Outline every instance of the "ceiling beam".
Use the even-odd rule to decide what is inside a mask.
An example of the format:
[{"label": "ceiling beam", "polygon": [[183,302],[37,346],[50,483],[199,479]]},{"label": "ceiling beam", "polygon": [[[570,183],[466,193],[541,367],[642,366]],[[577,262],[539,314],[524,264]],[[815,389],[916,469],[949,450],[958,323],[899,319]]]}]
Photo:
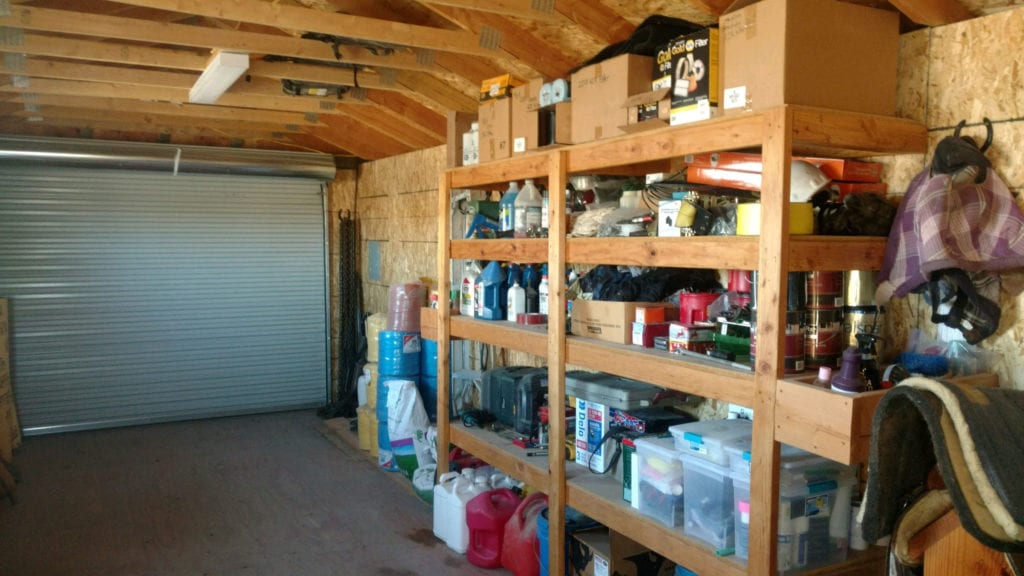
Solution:
[{"label": "ceiling beam", "polygon": [[[404,153],[410,151],[408,147],[383,136],[378,132],[370,130],[361,124],[341,115],[339,125],[329,128],[314,128],[307,130],[310,135],[326,142],[347,148],[350,152],[363,159],[374,160]],[[356,131],[350,134],[345,129],[345,124],[350,124]]]},{"label": "ceiling beam", "polygon": [[394,79],[394,75],[381,75],[374,71],[364,71],[356,72],[352,70],[322,65],[304,64],[285,62],[271,62],[260,60],[253,60],[247,73],[256,77],[264,77],[277,80],[286,79],[299,81],[349,86],[358,86],[369,89],[388,90],[392,91],[407,92],[409,88],[399,85]]},{"label": "ceiling beam", "polygon": [[[614,44],[627,39],[635,29],[634,25],[601,1],[587,0],[555,0],[555,10],[560,14],[577,25],[593,37],[605,44]],[[726,6],[733,0],[709,0],[713,1],[724,1]]]},{"label": "ceiling beam", "polygon": [[342,36],[361,40],[481,56],[491,55],[498,46],[485,47],[488,43],[477,34],[408,24],[400,22],[323,11],[258,0],[233,0],[229,2],[211,2],[207,0],[115,0],[121,3],[183,13],[284,28]]},{"label": "ceiling beam", "polygon": [[[116,118],[93,118],[63,117],[49,117],[43,122],[31,122],[23,118],[27,124],[44,124],[48,126],[65,127],[73,127],[81,129],[100,129],[153,134],[173,134],[190,139],[214,137],[229,140],[242,140],[248,138],[270,138],[273,131],[242,130],[224,131],[202,127],[198,127],[173,123],[160,123],[142,124]],[[12,117],[19,118],[20,114]]]},{"label": "ceiling beam", "polygon": [[425,3],[466,9],[532,20],[551,22],[565,22],[554,9],[555,0],[542,1],[530,0],[424,0]]},{"label": "ceiling beam", "polygon": [[890,3],[915,23],[928,26],[939,26],[967,20],[973,17],[970,11],[958,0],[891,0]]},{"label": "ceiling beam", "polygon": [[435,146],[444,142],[444,140],[435,135],[430,135],[418,129],[413,129],[407,120],[387,114],[378,107],[372,106],[365,106],[361,107],[340,107],[342,114],[351,118],[413,149],[420,149]]},{"label": "ceiling beam", "polygon": [[182,88],[189,89],[198,78],[198,74],[182,72],[157,71],[107,65],[99,65],[53,61],[30,58],[24,62],[24,66],[15,68],[6,66],[6,61],[0,61],[0,72],[8,74],[17,74],[40,78],[47,78],[96,82],[107,82],[119,84],[129,84],[152,87]]},{"label": "ceiling beam", "polygon": [[[12,6],[9,15],[0,17],[0,26],[18,29],[172,45],[211,49],[218,48],[260,54],[271,54],[333,62],[337,61],[331,46],[323,42],[280,35],[215,29],[209,27],[157,22],[147,20],[23,6]],[[389,56],[377,56],[365,48],[353,46],[339,46],[340,61],[355,64],[408,70],[433,71],[438,68],[429,62],[429,56],[420,56],[417,52],[399,51]]]},{"label": "ceiling beam", "polygon": [[404,95],[386,92],[375,92],[368,93],[368,100],[408,119],[416,125],[422,127],[430,132],[439,136],[444,140],[447,135],[447,127],[446,116],[440,114],[412,99]]},{"label": "ceiling beam", "polygon": [[323,152],[331,154],[335,156],[335,160],[344,163],[355,159],[351,151],[333,142],[328,142],[307,133],[295,133],[291,132],[286,134],[274,136],[273,141],[289,147],[298,151]]},{"label": "ceiling beam", "polygon": [[0,43],[0,52],[23,53],[32,56],[53,57],[109,63],[202,72],[209,60],[210,55],[199,49],[174,49],[143,46],[105,41],[98,41],[75,38],[50,36],[32,33],[23,33],[16,43]]},{"label": "ceiling beam", "polygon": [[445,109],[466,112],[476,112],[478,107],[478,101],[459,90],[452,88],[449,84],[430,74],[407,71],[398,71],[397,78],[398,83],[430,100],[439,104]]},{"label": "ceiling beam", "polygon": [[20,94],[10,100],[19,104],[33,104],[41,106],[62,106],[104,111],[109,114],[115,114],[123,111],[164,116],[173,116],[191,119],[194,123],[198,119],[205,121],[228,121],[270,125],[288,130],[290,126],[325,126],[316,114],[306,114],[294,112],[265,111],[254,111],[250,109],[190,104],[176,104],[168,102],[155,102],[114,98],[98,98],[77,96],[45,95],[35,94],[30,99]]},{"label": "ceiling beam", "polygon": [[[27,87],[15,87],[9,83],[0,86],[0,92],[32,93],[58,95],[73,95],[106,98],[123,98],[167,102],[184,103],[188,102],[188,89],[161,88],[104,82],[90,82],[31,78]],[[232,107],[322,114],[326,115],[338,113],[336,109],[336,102],[309,98],[294,98],[286,96],[271,96],[256,94],[233,94],[229,92],[221,96],[216,105]]]},{"label": "ceiling beam", "polygon": [[11,115],[23,117],[40,116],[47,123],[53,123],[58,120],[108,124],[124,126],[160,128],[167,127],[201,129],[221,134],[228,137],[239,138],[263,136],[269,136],[274,133],[287,132],[284,127],[243,122],[206,119],[199,127],[194,120],[173,116],[164,116],[133,112],[121,111],[115,115],[103,111],[72,107],[50,106],[41,106],[39,111],[19,111]]}]

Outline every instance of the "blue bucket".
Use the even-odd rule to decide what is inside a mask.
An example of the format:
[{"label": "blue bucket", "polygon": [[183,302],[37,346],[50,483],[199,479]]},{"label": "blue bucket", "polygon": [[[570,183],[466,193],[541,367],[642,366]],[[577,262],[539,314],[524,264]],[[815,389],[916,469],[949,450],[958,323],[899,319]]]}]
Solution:
[{"label": "blue bucket", "polygon": [[438,345],[437,341],[428,339],[421,339],[421,357],[420,366],[421,374],[436,377],[437,373],[438,351]]},{"label": "blue bucket", "polygon": [[537,517],[537,535],[539,547],[539,572],[540,576],[549,576],[549,538],[548,513],[548,508],[544,508]]},{"label": "blue bucket", "polygon": [[379,335],[379,355],[378,368],[380,376],[399,376],[414,377],[418,375],[420,371],[421,340],[418,332],[386,331],[381,331]]},{"label": "blue bucket", "polygon": [[428,416],[431,422],[436,422],[437,412],[437,377],[424,374],[420,376],[417,387]]}]

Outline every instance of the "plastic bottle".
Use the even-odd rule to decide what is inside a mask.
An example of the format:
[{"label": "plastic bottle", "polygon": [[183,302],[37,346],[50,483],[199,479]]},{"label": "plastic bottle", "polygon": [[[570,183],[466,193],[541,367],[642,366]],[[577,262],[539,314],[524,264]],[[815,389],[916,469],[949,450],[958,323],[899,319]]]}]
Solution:
[{"label": "plastic bottle", "polygon": [[516,238],[540,237],[542,198],[532,179],[527,179],[524,186],[515,199],[514,234]]},{"label": "plastic bottle", "polygon": [[547,237],[549,228],[549,216],[548,212],[549,206],[549,191],[545,188],[541,190],[542,200],[541,223],[541,232],[543,237]]},{"label": "plastic bottle", "polygon": [[545,315],[549,314],[549,304],[548,300],[549,294],[548,276],[546,275],[542,275],[540,283],[538,287],[538,312]]},{"label": "plastic bottle", "polygon": [[540,275],[537,269],[532,264],[528,264],[522,270],[522,286],[526,293],[526,313],[538,313],[539,309],[539,298],[538,289],[540,282]]},{"label": "plastic bottle", "polygon": [[526,310],[526,294],[525,290],[516,280],[508,291],[507,300],[507,320],[511,322],[516,322],[519,314],[525,314]]},{"label": "plastic bottle", "polygon": [[478,122],[472,122],[470,130],[463,134],[463,166],[479,164],[479,126]]},{"label": "plastic bottle", "polygon": [[826,388],[827,389],[831,388],[832,370],[830,366],[820,366],[818,370],[818,374],[812,385],[816,387]]},{"label": "plastic bottle", "polygon": [[842,365],[840,369],[840,373],[833,378],[830,386],[832,391],[849,394],[855,394],[864,391],[864,382],[862,374],[860,372],[862,355],[855,346],[850,346],[844,351],[842,359]]},{"label": "plastic bottle", "polygon": [[503,195],[499,203],[499,235],[503,237],[509,237],[513,236],[515,225],[515,205],[519,192],[519,188],[517,182],[513,181],[509,183],[509,188]]},{"label": "plastic bottle", "polygon": [[498,261],[491,261],[485,268],[481,276],[481,303],[477,317],[487,320],[504,320],[507,303],[507,289],[504,283],[506,278],[505,270]]},{"label": "plastic bottle", "polygon": [[483,270],[475,277],[473,285],[473,308],[474,310],[473,317],[478,318],[482,317],[481,312],[483,301]]},{"label": "plastic bottle", "polygon": [[619,203],[620,208],[638,208],[640,200],[639,193],[637,190],[623,190]]},{"label": "plastic bottle", "polygon": [[481,271],[475,261],[470,260],[465,263],[460,292],[460,313],[465,316],[472,317],[475,315],[474,295],[475,295],[475,282]]}]

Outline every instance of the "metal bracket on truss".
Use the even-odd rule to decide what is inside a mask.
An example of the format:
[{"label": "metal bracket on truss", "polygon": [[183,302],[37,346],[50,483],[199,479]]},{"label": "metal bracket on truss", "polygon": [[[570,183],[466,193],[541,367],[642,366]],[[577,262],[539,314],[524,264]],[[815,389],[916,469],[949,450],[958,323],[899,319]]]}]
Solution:
[{"label": "metal bracket on truss", "polygon": [[490,50],[496,50],[500,48],[502,37],[502,32],[489,26],[483,25],[480,30],[480,38],[479,43],[481,47]]},{"label": "metal bracket on truss", "polygon": [[553,13],[555,4],[554,0],[531,0],[531,10],[542,13],[549,14]]},{"label": "metal bracket on truss", "polygon": [[0,17],[9,17],[11,14],[11,6],[9,0],[0,0]]},{"label": "metal bracket on truss", "polygon": [[435,62],[435,51],[428,49],[418,49],[416,52],[416,59],[418,64],[426,66],[431,65]]},{"label": "metal bracket on truss", "polygon": [[29,76],[25,75],[15,74],[17,75],[11,75],[11,83],[14,88],[25,89],[30,89],[31,81]]},{"label": "metal bracket on truss", "polygon": [[316,124],[318,121],[319,115],[311,112],[307,112],[304,116],[305,121],[312,124]]},{"label": "metal bracket on truss", "polygon": [[4,61],[4,67],[10,70],[21,71],[25,71],[27,64],[27,58],[25,53],[9,53],[4,53],[3,63]]}]

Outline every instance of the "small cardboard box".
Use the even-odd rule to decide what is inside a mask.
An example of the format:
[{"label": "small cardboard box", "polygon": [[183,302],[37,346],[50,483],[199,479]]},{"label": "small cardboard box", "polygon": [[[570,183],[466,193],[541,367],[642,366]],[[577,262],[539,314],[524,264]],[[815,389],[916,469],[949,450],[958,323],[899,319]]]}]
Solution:
[{"label": "small cardboard box", "polygon": [[640,306],[656,306],[656,303],[595,301],[587,300],[573,300],[571,330],[574,335],[585,336],[601,340],[623,344],[630,344],[632,340],[632,324],[635,318],[636,308]]},{"label": "small cardboard box", "polygon": [[722,107],[725,115],[789,104],[812,106],[891,116],[895,114],[897,62],[899,39],[899,12],[876,9],[835,0],[738,0],[719,18]]},{"label": "small cardboard box", "polygon": [[645,324],[650,323],[660,323],[665,321],[665,306],[638,306],[635,310],[635,315],[634,322]]},{"label": "small cardboard box", "polygon": [[[616,440],[607,439],[602,445],[601,441],[608,432],[618,410],[607,405],[576,397],[575,463],[598,472],[604,471],[610,465],[615,449]],[[621,480],[622,474],[622,468],[617,461],[612,469],[605,472]]]},{"label": "small cardboard box", "polygon": [[572,144],[572,113],[573,107],[572,102],[560,102],[539,109],[539,147],[554,145]]},{"label": "small cardboard box", "polygon": [[709,119],[717,114],[719,99],[719,29],[707,28],[698,32],[680,37],[670,44],[672,81],[670,124],[677,125]]},{"label": "small cardboard box", "polygon": [[671,576],[676,572],[674,563],[617,532],[602,527],[594,529],[576,532],[572,536],[580,546],[573,546],[573,554],[580,553],[580,558],[570,558],[574,566],[583,566],[575,574],[588,576]]},{"label": "small cardboard box", "polygon": [[653,60],[650,56],[625,54],[586,67],[571,75],[572,108],[572,135],[574,143],[582,143],[623,134],[621,126],[626,125],[626,110],[621,106],[629,96],[650,91]]},{"label": "small cardboard box", "polygon": [[634,322],[632,326],[632,344],[648,348],[654,348],[654,337],[667,337],[669,330],[669,322],[649,323]]},{"label": "small cardboard box", "polygon": [[543,82],[543,78],[535,78],[524,84],[512,88],[511,96],[512,100],[511,122],[512,152],[514,154],[536,149],[539,144],[538,137],[540,132],[539,111],[539,95]]},{"label": "small cardboard box", "polygon": [[479,110],[479,161],[482,163],[494,160],[508,158],[511,153],[511,120],[512,98],[501,98],[481,103]]},{"label": "small cardboard box", "polygon": [[481,84],[480,97],[480,102],[508,97],[514,87],[522,84],[522,82],[514,77],[510,74],[505,74],[484,80]]},{"label": "small cardboard box", "polygon": [[627,111],[626,125],[620,127],[625,133],[633,133],[669,125],[671,108],[670,89],[665,88],[628,97],[623,106]]}]

